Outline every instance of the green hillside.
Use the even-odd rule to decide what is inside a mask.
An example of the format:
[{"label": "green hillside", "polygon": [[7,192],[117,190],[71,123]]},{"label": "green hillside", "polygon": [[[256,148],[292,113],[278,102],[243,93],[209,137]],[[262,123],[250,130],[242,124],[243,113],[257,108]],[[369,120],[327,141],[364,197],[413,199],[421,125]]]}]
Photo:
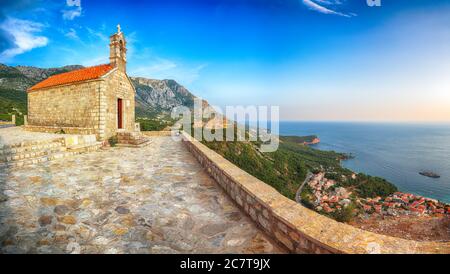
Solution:
[{"label": "green hillside", "polygon": [[18,124],[23,123],[23,115],[26,114],[27,106],[26,108],[27,97],[24,88],[32,85],[33,81],[24,76],[20,71],[14,68],[0,65],[0,80],[1,78],[0,87],[0,120],[11,120],[11,115],[16,115]]},{"label": "green hillside", "polygon": [[[245,142],[211,141],[213,142],[202,141],[202,143],[245,171],[275,188],[283,195],[294,200],[297,191],[307,176],[308,171],[314,173],[325,172],[327,178],[335,180],[337,183],[335,187],[343,186],[353,190],[352,201],[352,205],[347,209],[326,215],[339,221],[348,221],[355,215],[349,210],[358,210],[354,201],[359,198],[375,197],[378,196],[385,197],[397,191],[397,187],[384,179],[363,174],[358,174],[353,180],[352,175],[354,172],[341,166],[341,160],[349,158],[348,155],[331,151],[324,151],[312,148],[303,144],[303,140],[309,140],[311,136],[295,138],[280,136],[281,141],[277,151],[269,153],[261,153],[258,149],[260,142]],[[301,193],[301,200],[304,205],[313,209],[311,205],[314,198],[312,191],[307,185]]]},{"label": "green hillside", "polygon": [[80,66],[68,66],[60,68],[55,68],[45,69],[30,67],[12,67],[0,64],[0,119],[5,120],[11,120],[11,115],[16,115],[16,124],[19,125],[23,124],[23,115],[27,115],[27,95],[26,90],[33,85],[52,75],[70,71],[76,69],[80,68]]}]

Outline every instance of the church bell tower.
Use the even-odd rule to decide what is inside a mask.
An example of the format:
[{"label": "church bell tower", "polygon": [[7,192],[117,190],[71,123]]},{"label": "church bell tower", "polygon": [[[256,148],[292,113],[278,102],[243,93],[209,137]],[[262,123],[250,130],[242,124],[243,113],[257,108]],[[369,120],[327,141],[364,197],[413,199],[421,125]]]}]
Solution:
[{"label": "church bell tower", "polygon": [[114,34],[110,36],[110,57],[109,57],[111,65],[126,73],[126,51],[127,53],[126,45],[126,41],[122,32],[121,29],[120,25],[117,25],[117,33]]}]

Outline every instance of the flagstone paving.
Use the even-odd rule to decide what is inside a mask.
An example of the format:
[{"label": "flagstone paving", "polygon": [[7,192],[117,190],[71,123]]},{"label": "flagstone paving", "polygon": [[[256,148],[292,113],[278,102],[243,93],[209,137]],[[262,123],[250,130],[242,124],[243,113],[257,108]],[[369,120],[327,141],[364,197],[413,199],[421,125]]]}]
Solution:
[{"label": "flagstone paving", "polygon": [[169,137],[152,137],[151,144],[143,148],[113,148],[21,168],[0,168],[0,253],[271,253],[284,252],[258,229],[250,219],[243,214],[201,167],[180,142],[175,142]]}]

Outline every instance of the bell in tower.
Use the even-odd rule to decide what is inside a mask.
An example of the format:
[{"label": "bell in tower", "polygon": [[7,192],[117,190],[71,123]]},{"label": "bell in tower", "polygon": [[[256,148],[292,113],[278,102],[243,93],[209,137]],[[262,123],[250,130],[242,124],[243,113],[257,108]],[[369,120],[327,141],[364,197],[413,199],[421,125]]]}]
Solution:
[{"label": "bell in tower", "polygon": [[110,62],[112,66],[116,67],[120,70],[124,72],[126,72],[126,51],[127,53],[126,45],[126,41],[123,34],[121,30],[120,24],[118,25],[117,26],[117,33],[114,34],[110,36]]}]

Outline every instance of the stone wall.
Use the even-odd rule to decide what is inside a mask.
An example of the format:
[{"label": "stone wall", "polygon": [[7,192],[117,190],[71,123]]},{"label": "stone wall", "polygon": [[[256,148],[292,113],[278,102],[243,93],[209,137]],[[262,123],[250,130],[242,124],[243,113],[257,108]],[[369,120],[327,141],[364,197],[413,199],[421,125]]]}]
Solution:
[{"label": "stone wall", "polygon": [[15,126],[15,124],[11,122],[7,121],[0,121],[0,126]]},{"label": "stone wall", "polygon": [[100,132],[102,139],[106,139],[116,134],[118,127],[117,115],[118,111],[117,100],[122,98],[123,129],[127,131],[135,131],[135,92],[131,83],[125,73],[120,70],[115,70],[105,77],[106,81],[101,85],[101,106],[105,108],[102,109],[100,123]]},{"label": "stone wall", "polygon": [[63,128],[70,128],[77,127],[93,129],[98,128],[99,114],[100,107],[98,97],[99,90],[101,81],[91,81],[81,83],[47,88],[29,92],[28,95],[28,124],[34,126]]},{"label": "stone wall", "polygon": [[314,212],[283,196],[273,188],[237,167],[187,134],[182,132],[182,139],[187,147],[208,172],[221,186],[243,211],[245,211],[256,224],[276,241],[293,253],[314,253],[318,254],[337,253],[392,253],[396,254],[413,253],[450,253],[450,243],[432,242],[419,242],[377,234],[359,229],[346,224],[340,223]]},{"label": "stone wall", "polygon": [[171,131],[142,131],[142,135],[143,134],[146,136],[152,137],[165,136],[171,136]]},{"label": "stone wall", "polygon": [[39,126],[27,125],[22,127],[28,131],[36,132],[53,133],[60,133],[61,129],[66,134],[79,134],[83,135],[90,134],[97,134],[94,128],[71,127],[48,126]]},{"label": "stone wall", "polygon": [[117,133],[118,127],[118,110],[117,101],[120,97],[123,101],[123,130],[130,131],[135,131],[135,92],[131,83],[125,73],[116,69],[97,80],[36,90],[28,93],[28,123],[27,130],[53,133],[62,129],[67,133],[72,134],[95,134],[99,140],[105,140]]}]

